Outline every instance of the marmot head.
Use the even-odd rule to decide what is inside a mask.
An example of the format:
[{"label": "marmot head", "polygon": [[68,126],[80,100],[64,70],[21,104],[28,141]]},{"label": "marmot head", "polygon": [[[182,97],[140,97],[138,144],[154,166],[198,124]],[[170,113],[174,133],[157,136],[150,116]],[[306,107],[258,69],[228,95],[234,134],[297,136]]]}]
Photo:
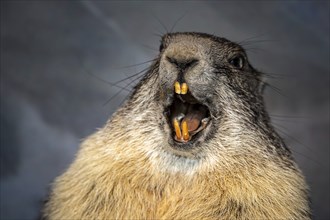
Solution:
[{"label": "marmot head", "polygon": [[[192,157],[200,157],[219,152],[219,147],[241,151],[243,144],[259,146],[258,140],[265,138],[270,134],[277,145],[282,145],[281,139],[277,140],[277,136],[268,123],[269,119],[265,111],[261,92],[262,84],[262,74],[252,67],[243,48],[239,45],[223,38],[201,33],[170,33],[162,37],[159,55],[142,81],[138,84],[133,95],[136,106],[147,102],[145,97],[152,98],[152,105],[144,108],[154,113],[153,117],[157,122],[162,133],[161,137],[157,137],[166,149],[179,156]],[[264,141],[263,145],[273,145]],[[257,149],[262,151],[268,149]],[[135,107],[140,110],[140,107]]]}]

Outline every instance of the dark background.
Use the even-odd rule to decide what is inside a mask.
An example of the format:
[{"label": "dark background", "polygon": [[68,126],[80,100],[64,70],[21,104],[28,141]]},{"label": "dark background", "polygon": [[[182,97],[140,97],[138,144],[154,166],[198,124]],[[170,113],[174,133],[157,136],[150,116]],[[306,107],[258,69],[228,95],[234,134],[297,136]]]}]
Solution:
[{"label": "dark background", "polygon": [[[249,55],[251,63],[258,69],[268,74],[266,80],[274,87],[268,87],[265,92],[267,107],[271,115],[274,126],[290,147],[310,186],[315,219],[329,219],[329,1],[252,1],[160,2],[70,1],[1,1],[1,180],[0,197],[1,219],[32,219],[36,217],[51,181],[65,169],[72,160],[81,140],[104,124],[129,92],[123,91],[105,105],[103,104],[120,89],[103,81],[115,82],[146,68],[148,64],[128,66],[150,60],[156,56],[160,39],[158,35],[166,32],[165,27],[170,31],[173,26],[175,31],[197,31],[218,35],[243,44]],[[129,88],[134,77],[118,84]]]}]

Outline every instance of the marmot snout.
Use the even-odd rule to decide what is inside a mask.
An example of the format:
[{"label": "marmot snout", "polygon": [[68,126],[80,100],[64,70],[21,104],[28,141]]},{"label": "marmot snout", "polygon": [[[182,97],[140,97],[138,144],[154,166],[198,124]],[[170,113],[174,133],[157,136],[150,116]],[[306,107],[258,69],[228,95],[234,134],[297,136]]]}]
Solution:
[{"label": "marmot snout", "polygon": [[163,36],[159,56],[126,102],[112,117],[103,128],[84,141],[75,160],[66,172],[56,179],[50,198],[44,209],[44,216],[49,219],[216,219],[310,219],[310,211],[308,201],[308,188],[302,175],[285,144],[272,127],[261,94],[263,83],[262,74],[252,67],[243,48],[238,45],[223,38],[201,33],[173,33]]}]

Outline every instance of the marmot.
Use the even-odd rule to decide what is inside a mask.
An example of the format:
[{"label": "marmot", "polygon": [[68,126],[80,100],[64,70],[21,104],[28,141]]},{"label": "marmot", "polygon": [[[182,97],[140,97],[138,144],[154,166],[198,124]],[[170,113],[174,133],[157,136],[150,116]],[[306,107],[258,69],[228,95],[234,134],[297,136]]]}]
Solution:
[{"label": "marmot", "polygon": [[75,160],[65,173],[56,179],[43,213],[45,219],[284,219],[311,219],[307,185],[289,150],[271,125],[269,116],[266,111],[262,95],[263,82],[261,73],[254,68],[248,61],[246,53],[241,46],[224,38],[202,33],[186,32],[165,34],[162,38],[159,54],[128,100],[112,117],[105,126],[83,142]]}]

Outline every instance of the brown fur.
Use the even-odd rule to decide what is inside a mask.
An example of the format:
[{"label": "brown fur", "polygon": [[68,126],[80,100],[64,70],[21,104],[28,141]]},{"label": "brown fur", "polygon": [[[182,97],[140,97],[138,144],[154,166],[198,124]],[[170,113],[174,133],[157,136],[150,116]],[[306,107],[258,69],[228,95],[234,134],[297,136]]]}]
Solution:
[{"label": "brown fur", "polygon": [[[165,48],[149,72],[135,90],[132,96],[121,109],[116,112],[106,126],[88,138],[83,142],[76,159],[66,172],[56,179],[50,198],[44,210],[44,216],[50,219],[309,219],[309,208],[306,183],[301,173],[292,159],[290,153],[269,124],[268,116],[263,110],[263,103],[259,90],[245,93],[250,95],[240,100],[235,92],[224,87],[227,79],[229,84],[236,80],[238,85],[240,78],[229,80],[224,77],[221,81],[216,81],[217,85],[211,93],[217,95],[215,104],[210,104],[212,119],[212,124],[207,128],[212,135],[208,137],[201,137],[201,141],[189,150],[176,149],[169,140],[170,129],[163,115],[163,103],[166,103],[166,83],[172,86],[175,79],[164,73],[170,69],[163,61],[164,54],[175,56],[195,56],[208,58],[195,68],[194,79],[187,74],[186,78],[192,91],[204,87],[199,82],[208,80],[195,75],[204,71],[215,72],[211,67],[212,52],[208,57],[205,48],[213,48],[214,42],[219,41],[223,51],[217,50],[219,56],[231,51],[231,42],[208,35],[192,33],[183,33],[164,37]],[[250,100],[255,94],[260,103],[251,104]],[[253,115],[255,105],[260,105],[258,116]],[[246,101],[252,105],[251,109],[246,107]],[[240,88],[249,89],[251,85],[245,88],[243,84]],[[247,71],[255,73],[255,69]]]}]

